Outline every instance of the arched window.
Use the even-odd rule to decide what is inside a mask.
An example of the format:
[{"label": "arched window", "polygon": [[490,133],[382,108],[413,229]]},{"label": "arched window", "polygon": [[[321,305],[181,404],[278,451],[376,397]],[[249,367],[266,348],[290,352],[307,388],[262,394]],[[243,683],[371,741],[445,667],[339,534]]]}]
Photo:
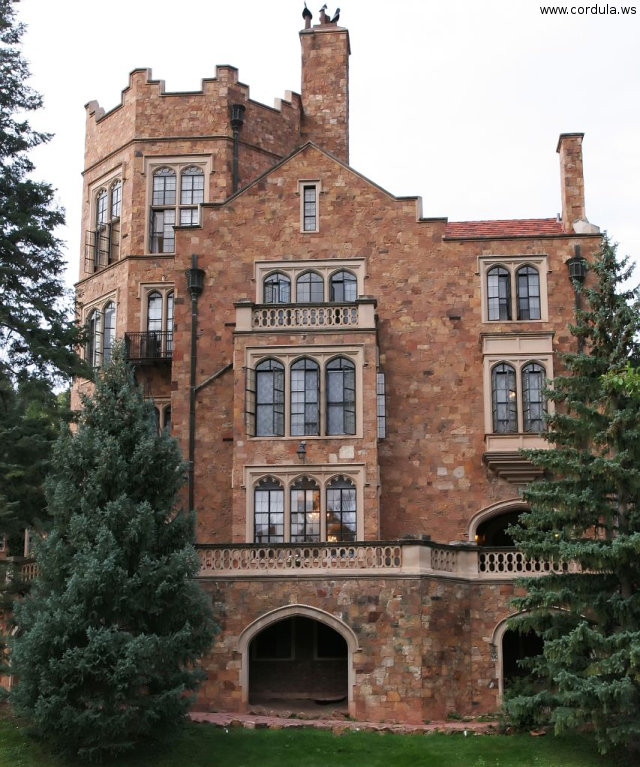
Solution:
[{"label": "arched window", "polygon": [[167,432],[171,432],[171,406],[169,405],[164,408],[164,423],[163,427]]},{"label": "arched window", "polygon": [[316,542],[320,540],[320,491],[316,482],[311,479],[304,477],[298,480],[292,485],[290,493],[291,537],[291,542]]},{"label": "arched window", "polygon": [[297,278],[296,285],[296,299],[298,303],[319,303],[324,301],[324,283],[321,275],[314,272],[305,272]]},{"label": "arched window", "polygon": [[320,384],[319,365],[311,359],[305,358],[295,362],[291,367],[290,385],[291,389],[290,415],[291,419],[291,435],[295,436],[310,435],[318,435],[320,431]]},{"label": "arched window", "polygon": [[147,303],[147,330],[149,333],[162,331],[162,295],[157,291],[153,291],[149,293]]},{"label": "arched window", "polygon": [[172,356],[173,342],[174,305],[174,292],[170,291],[167,295],[166,338],[166,350],[167,356]]},{"label": "arched window", "polygon": [[97,229],[107,223],[108,211],[108,195],[106,189],[101,189],[98,193],[96,200],[96,221]]},{"label": "arched window", "polygon": [[343,270],[332,275],[330,279],[330,301],[335,302],[352,302],[356,300],[357,296],[357,280],[354,274],[348,271]]},{"label": "arched window", "polygon": [[326,396],[327,418],[327,434],[331,435],[346,434],[355,434],[355,365],[349,359],[339,357],[326,364]]},{"label": "arched window", "polygon": [[269,359],[258,364],[255,369],[256,387],[256,436],[284,436],[284,366],[279,362]]},{"label": "arched window", "polygon": [[327,497],[326,518],[327,540],[331,542],[352,541],[356,540],[357,521],[356,488],[352,481],[342,477],[333,480],[327,488]]},{"label": "arched window", "polygon": [[545,369],[539,364],[531,362],[522,368],[522,389],[523,411],[523,431],[528,432],[540,432],[544,430],[545,426],[544,422],[545,406],[543,390],[545,378]]},{"label": "arched window", "polygon": [[104,326],[102,342],[102,364],[106,365],[111,361],[113,345],[115,338],[115,304],[111,301],[105,306],[104,313]]},{"label": "arched window", "polygon": [[510,365],[502,363],[495,366],[492,371],[492,397],[493,429],[494,433],[514,433],[518,431],[516,378],[515,369]]},{"label": "arched window", "polygon": [[291,281],[286,275],[280,272],[276,272],[265,278],[263,286],[263,299],[265,304],[284,304],[290,302],[291,292]]},{"label": "arched window", "polygon": [[511,294],[510,275],[509,271],[502,267],[497,266],[490,269],[487,273],[488,320],[511,320]]},{"label": "arched window", "polygon": [[111,187],[111,220],[119,219],[121,212],[122,188],[122,184],[121,180],[116,180]]},{"label": "arched window", "polygon": [[282,485],[271,477],[267,477],[256,485],[254,492],[254,543],[284,542],[284,491]]},{"label": "arched window", "polygon": [[91,367],[96,368],[100,366],[101,352],[101,317],[100,312],[96,309],[91,312],[88,318],[87,325],[87,337],[85,354],[85,358],[87,362]]},{"label": "arched window", "polygon": [[180,201],[180,225],[192,226],[199,224],[198,205],[204,202],[204,174],[201,168],[195,167],[189,167],[181,172]]},{"label": "arched window", "polygon": [[523,266],[518,269],[516,273],[517,313],[517,320],[537,320],[541,318],[540,290],[539,274],[536,268],[529,266]]},{"label": "arched window", "polygon": [[176,194],[176,174],[171,168],[161,168],[154,173],[153,178],[151,222],[151,252],[156,253],[174,252],[175,240],[174,227],[176,220],[175,216]]}]

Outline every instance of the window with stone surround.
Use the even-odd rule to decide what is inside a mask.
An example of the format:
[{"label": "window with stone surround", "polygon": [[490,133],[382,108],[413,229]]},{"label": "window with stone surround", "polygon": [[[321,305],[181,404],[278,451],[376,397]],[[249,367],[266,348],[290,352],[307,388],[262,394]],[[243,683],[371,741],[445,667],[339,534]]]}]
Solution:
[{"label": "window with stone surround", "polygon": [[85,272],[92,273],[104,268],[114,262],[118,260],[120,252],[120,218],[122,198],[122,180],[119,176],[119,171],[115,178],[113,174],[98,184],[91,187],[91,191],[93,226],[85,232]]},{"label": "window with stone surround", "polygon": [[543,255],[538,256],[482,256],[478,259],[482,290],[482,309],[483,321],[490,322],[548,320],[547,283],[547,257]]},{"label": "window with stone surround", "polygon": [[266,475],[260,467],[246,467],[246,486],[248,490],[248,516],[247,539],[257,543],[351,542],[357,540],[363,524],[362,515],[363,467],[359,465],[344,467],[332,465],[307,466],[308,470],[301,474],[300,467],[269,467],[270,471]]},{"label": "window with stone surround", "polygon": [[299,348],[279,348],[267,357],[263,349],[247,349],[246,382],[246,404],[245,408],[247,432],[251,437],[349,436],[358,434],[362,418],[360,397],[363,360],[362,347],[314,347],[302,356]]},{"label": "window with stone surround", "polygon": [[297,261],[293,260],[270,262],[255,262],[255,275],[257,287],[256,304],[343,303],[353,303],[364,294],[365,266],[364,258],[355,259],[334,259],[318,261]]},{"label": "window with stone surround", "polygon": [[300,210],[300,227],[302,232],[307,233],[311,233],[319,231],[319,195],[320,185],[318,181],[300,181],[298,187],[301,207]]},{"label": "window with stone surround", "polygon": [[[500,437],[504,438],[504,449],[532,446],[531,438],[537,441],[541,432],[545,430],[545,416],[547,409],[544,392],[547,381],[553,377],[552,333],[525,333],[516,335],[483,335],[485,422],[485,430],[488,441],[496,449],[500,449]],[[519,434],[519,443],[511,445],[512,438]]]},{"label": "window with stone surround", "polygon": [[206,180],[212,170],[211,157],[193,156],[179,157],[145,157],[145,172],[149,178],[148,195],[149,223],[148,253],[175,253],[175,226],[197,226],[200,222],[200,205],[208,200],[208,190]]},{"label": "window with stone surround", "polygon": [[86,339],[84,353],[85,360],[92,368],[97,369],[109,363],[111,359],[116,330],[116,308],[115,299],[109,297],[84,308],[84,321],[86,329]]}]

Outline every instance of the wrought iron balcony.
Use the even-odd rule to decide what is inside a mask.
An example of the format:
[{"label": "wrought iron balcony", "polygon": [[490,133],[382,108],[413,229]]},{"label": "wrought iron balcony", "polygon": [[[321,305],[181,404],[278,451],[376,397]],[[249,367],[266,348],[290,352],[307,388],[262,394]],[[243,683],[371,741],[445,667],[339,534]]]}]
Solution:
[{"label": "wrought iron balcony", "polygon": [[125,333],[125,344],[127,360],[136,363],[152,363],[158,361],[170,361],[172,357],[173,345],[173,331],[149,331],[147,332]]},{"label": "wrought iron balcony", "polygon": [[120,248],[120,222],[117,220],[110,223],[103,224],[97,229],[93,231],[85,231],[85,273],[93,273],[118,260]]}]

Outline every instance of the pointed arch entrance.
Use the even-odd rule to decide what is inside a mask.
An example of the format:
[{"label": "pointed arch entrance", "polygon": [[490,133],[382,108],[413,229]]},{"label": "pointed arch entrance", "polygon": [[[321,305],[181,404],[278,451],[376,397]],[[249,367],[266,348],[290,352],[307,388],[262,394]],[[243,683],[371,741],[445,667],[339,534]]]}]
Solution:
[{"label": "pointed arch entrance", "polygon": [[539,635],[532,631],[522,634],[509,628],[508,623],[509,619],[515,617],[515,614],[501,621],[494,630],[492,641],[492,649],[496,664],[496,675],[499,686],[499,700],[502,701],[505,690],[518,678],[526,675],[527,671],[521,668],[518,661],[522,659],[539,655],[543,649],[543,640]]},{"label": "pointed arch entrance", "polygon": [[237,649],[242,659],[241,679],[243,704],[259,703],[266,700],[283,702],[297,700],[346,704],[350,716],[355,714],[353,695],[354,680],[353,653],[359,650],[357,637],[349,626],[329,613],[307,605],[296,604],[278,608],[261,617],[245,628],[238,640]]}]

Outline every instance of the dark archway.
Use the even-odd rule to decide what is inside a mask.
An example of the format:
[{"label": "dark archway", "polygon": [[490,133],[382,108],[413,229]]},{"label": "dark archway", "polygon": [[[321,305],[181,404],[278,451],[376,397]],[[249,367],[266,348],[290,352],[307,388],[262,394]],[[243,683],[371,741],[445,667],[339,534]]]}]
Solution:
[{"label": "dark archway", "polygon": [[521,633],[508,629],[504,633],[502,639],[502,666],[503,690],[507,691],[517,680],[525,677],[530,673],[528,669],[520,667],[519,661],[525,658],[534,657],[541,654],[543,649],[543,640],[539,635],[532,631]]},{"label": "dark archway", "polygon": [[513,547],[514,543],[513,539],[506,529],[511,525],[516,524],[520,515],[523,510],[513,510],[490,518],[481,523],[476,530],[476,541],[479,546],[496,547]]},{"label": "dark archway", "polygon": [[249,645],[249,704],[255,704],[303,706],[309,704],[319,705],[346,702],[348,694],[348,651],[347,642],[337,631],[323,623],[303,616],[292,616],[271,624],[254,636]]}]

